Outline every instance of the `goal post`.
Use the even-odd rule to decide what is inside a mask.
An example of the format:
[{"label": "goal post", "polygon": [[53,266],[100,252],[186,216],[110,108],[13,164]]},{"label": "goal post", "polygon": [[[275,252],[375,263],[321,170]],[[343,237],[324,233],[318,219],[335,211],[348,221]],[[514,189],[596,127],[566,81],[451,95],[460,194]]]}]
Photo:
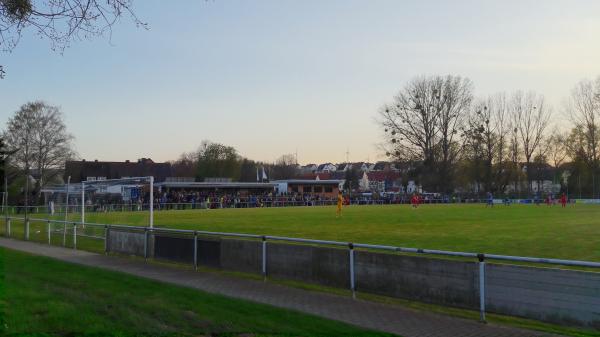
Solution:
[{"label": "goal post", "polygon": [[107,179],[89,180],[72,183],[69,176],[65,185],[58,185],[45,189],[46,206],[49,218],[82,224],[91,223],[114,224],[121,224],[154,227],[154,177],[150,176],[131,177],[116,179]]}]

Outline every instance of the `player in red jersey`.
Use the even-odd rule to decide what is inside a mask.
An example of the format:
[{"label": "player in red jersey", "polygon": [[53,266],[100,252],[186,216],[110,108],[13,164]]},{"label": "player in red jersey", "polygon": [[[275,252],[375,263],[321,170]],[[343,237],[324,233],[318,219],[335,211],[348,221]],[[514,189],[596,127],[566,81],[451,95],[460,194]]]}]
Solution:
[{"label": "player in red jersey", "polygon": [[560,202],[563,208],[566,207],[567,199],[566,195],[564,194],[566,193],[563,193],[560,198]]}]

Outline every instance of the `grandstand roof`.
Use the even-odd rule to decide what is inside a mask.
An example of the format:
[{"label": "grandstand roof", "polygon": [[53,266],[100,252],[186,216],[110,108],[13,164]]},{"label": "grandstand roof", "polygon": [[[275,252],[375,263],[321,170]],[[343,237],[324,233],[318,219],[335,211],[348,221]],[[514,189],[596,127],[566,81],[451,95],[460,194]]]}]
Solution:
[{"label": "grandstand roof", "polygon": [[335,184],[339,184],[343,182],[343,180],[328,179],[322,180],[317,180],[297,179],[293,179],[289,180],[277,180],[272,182],[275,183],[283,183],[292,184],[313,185],[318,185]]},{"label": "grandstand roof", "polygon": [[86,181],[88,177],[101,177],[105,179],[117,179],[127,177],[154,176],[157,182],[163,181],[168,177],[172,176],[172,168],[170,163],[155,163],[149,158],[142,158],[135,162],[131,162],[128,160],[124,162],[92,161],[67,161],[65,165],[65,181],[67,181],[67,177],[71,175],[71,182],[77,182]]},{"label": "grandstand roof", "polygon": [[275,183],[253,182],[163,182],[154,184],[156,187],[175,188],[197,189],[208,188],[235,189],[273,189],[276,185]]}]

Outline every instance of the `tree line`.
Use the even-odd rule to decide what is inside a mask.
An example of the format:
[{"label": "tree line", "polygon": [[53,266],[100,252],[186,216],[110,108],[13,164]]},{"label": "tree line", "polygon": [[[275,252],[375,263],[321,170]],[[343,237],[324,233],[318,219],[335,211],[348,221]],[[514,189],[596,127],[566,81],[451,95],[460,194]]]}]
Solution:
[{"label": "tree line", "polygon": [[[48,185],[61,183],[66,161],[76,160],[78,156],[74,148],[74,136],[68,132],[64,117],[59,107],[50,105],[42,100],[23,104],[9,119],[0,139],[0,183],[5,184],[12,202],[27,204],[40,202],[41,190]],[[234,147],[204,140],[196,151],[184,153],[178,159],[171,162],[175,177],[195,177],[196,181],[203,181],[208,178],[228,178],[234,181],[251,182],[292,178],[297,176],[296,159],[292,154],[282,155],[273,163],[255,161],[241,156]]]},{"label": "tree line", "polygon": [[[523,192],[531,194],[535,185],[547,178],[547,172],[552,171],[552,181],[561,184],[562,191],[578,192],[585,195],[598,194],[597,183],[599,176],[598,154],[599,150],[598,130],[600,117],[600,76],[595,80],[585,79],[574,86],[568,99],[558,111],[554,110],[540,93],[519,90],[511,93],[499,93],[484,97],[475,97],[473,81],[460,76],[449,75],[445,76],[422,76],[413,78],[394,96],[391,102],[383,105],[379,112],[378,122],[384,134],[384,147],[387,157],[407,165],[409,175],[430,192],[453,193],[457,191],[479,194],[489,192],[498,194]],[[563,118],[570,121],[566,124],[557,122]]]},{"label": "tree line", "polygon": [[273,163],[261,162],[246,158],[240,155],[234,147],[204,140],[196,151],[188,152],[183,153],[177,160],[171,162],[175,176],[195,177],[196,181],[201,181],[212,178],[228,178],[234,181],[251,182],[294,178],[297,174],[297,165],[295,156],[291,154],[286,154],[281,156]]}]

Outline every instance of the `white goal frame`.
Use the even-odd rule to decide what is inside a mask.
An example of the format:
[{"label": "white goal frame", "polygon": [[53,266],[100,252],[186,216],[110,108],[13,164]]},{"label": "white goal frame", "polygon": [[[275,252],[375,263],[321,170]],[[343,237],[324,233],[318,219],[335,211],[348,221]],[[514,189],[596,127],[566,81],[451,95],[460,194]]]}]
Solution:
[{"label": "white goal frame", "polygon": [[[153,229],[154,219],[154,195],[153,191],[154,187],[154,176],[147,176],[143,177],[136,177],[116,179],[111,179],[91,181],[81,181],[81,198],[82,202],[81,213],[81,223],[85,225],[85,198],[86,184],[89,185],[100,184],[106,182],[149,182],[150,186],[149,208],[150,214],[149,223],[149,227]],[[68,208],[68,203],[69,191],[67,187],[67,210]]]}]

